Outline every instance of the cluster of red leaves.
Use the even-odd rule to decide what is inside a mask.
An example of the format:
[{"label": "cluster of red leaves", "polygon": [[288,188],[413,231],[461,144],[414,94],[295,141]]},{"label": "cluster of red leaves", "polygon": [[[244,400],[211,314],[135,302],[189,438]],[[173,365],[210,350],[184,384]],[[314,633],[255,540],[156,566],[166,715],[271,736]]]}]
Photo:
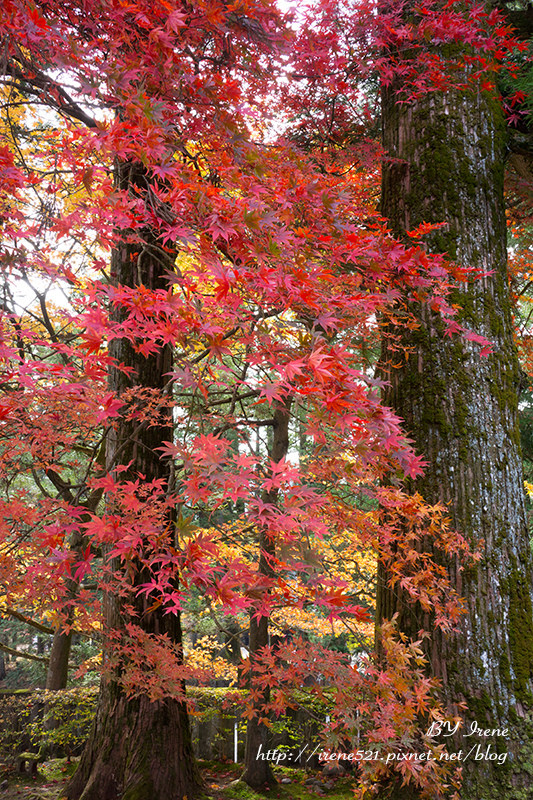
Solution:
[{"label": "cluster of red leaves", "polygon": [[[428,678],[424,668],[425,660],[421,641],[411,642],[396,630],[394,620],[383,625],[381,642],[383,651],[379,666],[366,657],[355,660],[341,653],[328,651],[322,647],[297,638],[289,642],[265,649],[259,662],[254,664],[254,682],[251,693],[261,700],[267,687],[270,692],[270,701],[262,707],[264,724],[272,725],[272,715],[279,716],[288,708],[298,709],[302,702],[302,692],[294,689],[305,685],[307,693],[314,697],[314,709],[328,713],[329,720],[324,731],[324,747],[334,752],[343,751],[347,753],[363,747],[373,755],[371,759],[359,761],[360,779],[354,795],[360,798],[379,793],[380,785],[386,786],[392,773],[398,772],[406,784],[417,785],[419,796],[426,798],[452,797],[451,791],[459,785],[459,771],[450,770],[445,758],[441,758],[444,747],[428,734],[432,721],[447,718],[435,697],[436,680]],[[426,754],[419,760],[414,758],[402,759],[400,754]],[[243,695],[235,694],[230,698],[233,703],[243,703]],[[426,719],[427,727],[420,728],[420,718]],[[248,708],[243,715],[254,716],[253,709]],[[245,674],[251,667],[245,663]]]},{"label": "cluster of red leaves", "polygon": [[[516,71],[509,56],[527,50],[527,43],[521,42],[499,9],[475,0],[423,0],[414,3],[403,0],[355,0],[340,4],[334,0],[307,4],[299,17],[288,81],[281,88],[283,101],[297,119],[291,121],[291,135],[307,146],[317,147],[320,152],[335,150],[334,168],[341,171],[353,168],[354,162],[368,169],[381,151],[376,141],[379,124],[379,86],[393,85],[404,101],[410,103],[432,92],[454,89],[493,88],[496,76],[504,64],[511,74]],[[511,120],[522,100],[518,90],[506,98],[505,109]]]}]

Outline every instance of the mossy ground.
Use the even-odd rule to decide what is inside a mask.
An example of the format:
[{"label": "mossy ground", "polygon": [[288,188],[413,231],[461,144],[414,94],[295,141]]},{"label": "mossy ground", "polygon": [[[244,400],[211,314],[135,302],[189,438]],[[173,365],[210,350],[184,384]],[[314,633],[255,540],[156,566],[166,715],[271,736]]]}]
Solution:
[{"label": "mossy ground", "polygon": [[[315,800],[319,795],[314,789],[304,785],[305,779],[316,775],[308,771],[283,768],[278,768],[274,771],[279,782],[284,777],[292,778],[290,784],[279,784],[270,790],[260,793],[237,781],[243,769],[242,765],[229,763],[213,762],[200,762],[200,767],[206,786],[206,800],[268,800]],[[67,763],[66,759],[55,759],[39,765],[39,774],[35,777],[28,775],[10,776],[8,789],[1,793],[2,800],[62,800],[64,786],[77,765],[75,762]],[[353,778],[333,779],[335,786],[327,791],[326,797],[330,800],[350,800],[353,796]]]},{"label": "mossy ground", "polygon": [[69,762],[64,758],[50,760],[39,765],[38,774],[34,776],[27,774],[17,775],[12,774],[2,775],[0,782],[7,778],[9,787],[1,793],[2,800],[59,800],[62,795],[62,789],[78,764],[76,759]]},{"label": "mossy ground", "polygon": [[[217,762],[203,762],[202,774],[207,785],[207,791],[212,800],[265,800],[270,797],[274,800],[315,800],[320,795],[311,787],[305,786],[304,782],[310,777],[321,777],[319,772],[278,767],[273,770],[278,781],[285,777],[290,778],[292,782],[288,784],[279,783],[271,789],[263,792],[254,791],[238,780],[242,771],[242,765],[229,764],[223,765]],[[334,783],[333,788],[328,789],[325,796],[330,800],[353,800],[353,778],[348,776],[343,778],[327,778]]]}]

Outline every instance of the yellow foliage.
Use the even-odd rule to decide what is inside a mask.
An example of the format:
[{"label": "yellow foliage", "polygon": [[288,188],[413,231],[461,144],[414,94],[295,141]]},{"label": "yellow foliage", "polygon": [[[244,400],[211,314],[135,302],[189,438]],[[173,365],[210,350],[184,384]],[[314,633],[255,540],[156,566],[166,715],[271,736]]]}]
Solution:
[{"label": "yellow foliage", "polygon": [[211,679],[220,679],[230,681],[230,685],[236,684],[237,678],[237,667],[218,654],[220,647],[216,640],[216,636],[207,635],[198,639],[194,647],[189,644],[185,643],[184,648],[184,654],[187,666],[202,673],[208,673]]}]

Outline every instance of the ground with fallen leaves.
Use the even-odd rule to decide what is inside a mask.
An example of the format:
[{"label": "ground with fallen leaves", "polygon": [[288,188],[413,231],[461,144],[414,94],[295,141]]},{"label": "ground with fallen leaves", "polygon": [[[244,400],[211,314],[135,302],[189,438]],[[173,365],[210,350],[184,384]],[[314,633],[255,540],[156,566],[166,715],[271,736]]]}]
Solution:
[{"label": "ground with fallen leaves", "polygon": [[[262,793],[255,792],[238,780],[242,770],[242,765],[216,762],[200,762],[206,787],[206,795],[213,800],[264,800],[268,798],[275,800],[314,800],[321,795],[331,800],[351,800],[353,779],[349,777],[327,779],[327,787],[323,790],[320,785],[325,781],[318,772],[280,768],[276,769],[275,773],[279,783],[269,791]],[[57,759],[40,764],[38,775],[8,776],[8,787],[0,790],[0,800],[62,800],[64,787],[76,766],[74,761],[69,763],[64,759]],[[282,779],[290,779],[291,783],[281,783]],[[313,778],[317,782],[313,784],[309,783]]]}]

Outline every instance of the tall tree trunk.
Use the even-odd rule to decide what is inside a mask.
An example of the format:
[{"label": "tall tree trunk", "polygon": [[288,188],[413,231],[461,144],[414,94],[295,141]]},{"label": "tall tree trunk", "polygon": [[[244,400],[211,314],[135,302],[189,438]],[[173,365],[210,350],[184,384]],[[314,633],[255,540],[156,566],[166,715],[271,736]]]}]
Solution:
[{"label": "tall tree trunk", "polygon": [[[57,627],[54,633],[49,659],[46,681],[46,690],[61,690],[66,688],[68,680],[69,661],[72,642],[72,631],[65,632],[64,625],[72,626],[74,619],[74,612],[70,606],[63,624]],[[59,496],[69,503],[76,504],[76,500],[72,492],[72,487],[55,470],[48,468],[47,476],[57,490]],[[102,496],[102,490],[99,488],[90,492],[86,500],[81,505],[89,512],[80,517],[80,524],[87,523],[97,508]],[[71,534],[69,547],[74,556],[74,563],[81,560],[88,543],[86,539],[79,530]],[[75,599],[78,594],[80,587],[79,581],[71,577],[65,579],[66,596],[65,600],[70,601]],[[104,469],[105,452],[102,446],[96,460]],[[49,728],[54,726],[52,717],[48,722]]]},{"label": "tall tree trunk", "polygon": [[[61,690],[66,688],[68,679],[69,662],[72,640],[72,631],[65,632],[63,624],[55,630],[49,657],[45,688],[48,690]],[[78,592],[79,584],[76,580],[69,578],[65,581],[69,600],[75,598]],[[70,625],[73,623],[74,615],[71,609],[67,614],[65,622]],[[78,543],[77,547],[70,545],[79,557],[81,546],[82,545]],[[81,541],[83,537],[76,533],[73,538]],[[49,719],[49,726],[53,728],[53,722]]]},{"label": "tall tree trunk", "polygon": [[[60,626],[54,634],[50,651],[45,686],[46,690],[57,691],[67,689],[69,662],[72,640],[72,631],[66,633]],[[59,728],[60,720],[55,714],[53,704],[46,702],[44,710],[44,715],[43,726],[44,730],[49,731]],[[73,621],[70,614],[69,622]]]},{"label": "tall tree trunk", "polygon": [[[474,743],[508,755],[505,765],[486,759],[463,761],[463,800],[504,800],[525,796],[518,787],[527,784],[526,712],[531,708],[533,668],[532,561],[524,504],[524,491],[517,414],[518,360],[513,340],[507,275],[506,234],[503,193],[504,121],[498,100],[490,93],[476,90],[429,95],[415,103],[398,105],[395,90],[383,91],[383,139],[389,157],[383,166],[382,213],[389,219],[393,232],[400,237],[423,222],[447,222],[447,227],[428,236],[429,250],[492,273],[459,289],[452,299],[461,306],[460,319],[467,327],[491,340],[494,351],[487,357],[480,356],[477,344],[446,336],[438,316],[422,303],[412,309],[419,325],[416,329],[396,327],[384,341],[382,365],[389,383],[384,400],[405,420],[405,427],[428,462],[425,474],[411,486],[431,503],[447,503],[452,524],[483,555],[478,564],[461,571],[458,563],[447,563],[451,583],[466,601],[467,614],[461,620],[459,633],[446,635],[435,629],[427,646],[431,670],[442,682],[442,697],[450,710],[457,711],[459,702],[466,702],[464,734],[475,720],[481,728],[508,728],[510,737],[457,737],[451,749],[468,751]],[[383,566],[379,574],[378,623],[398,612],[400,628],[414,637],[429,623],[419,606],[408,603],[398,588],[391,590]],[[396,796],[413,797],[411,790],[400,790]]]},{"label": "tall tree trunk", "polygon": [[46,690],[58,690],[65,689],[67,685],[69,660],[72,637],[72,632],[66,633],[60,628],[55,631],[50,652],[49,661],[46,679]]},{"label": "tall tree trunk", "polygon": [[[260,716],[271,696],[267,687],[261,690],[259,698],[255,703],[256,716],[248,720],[245,753],[245,769],[242,778],[251,788],[258,789],[274,785],[276,781],[272,769],[271,762],[265,757],[269,747],[270,728],[261,721]],[[283,404],[278,404],[274,412],[272,428],[273,433],[270,458],[277,463],[287,456],[289,444],[289,436],[288,432],[290,415],[291,397]],[[253,687],[254,675],[254,662],[269,643],[269,623],[268,616],[254,617],[253,612],[250,618],[249,640],[250,680]],[[273,574],[272,560],[275,556],[276,550],[275,542],[267,530],[261,530],[259,538],[260,554],[258,572],[270,578]],[[274,505],[278,498],[278,489],[263,492],[262,502]]]},{"label": "tall tree trunk", "polygon": [[[112,674],[107,674],[102,681],[95,722],[79,767],[68,788],[67,796],[71,800],[191,800],[199,794],[201,783],[193,753],[186,705],[183,699],[167,699],[152,703],[147,696],[128,697]],[[161,425],[142,426],[130,418],[121,417],[108,442],[107,463],[130,465],[129,476],[143,474],[146,481],[161,479],[167,484],[170,479],[170,461],[161,457],[157,450],[164,441],[173,441],[172,414],[169,406],[167,421]],[[166,276],[172,268],[174,259],[161,246],[153,229],[144,228],[140,241],[123,242],[112,254],[111,273],[114,284],[134,287],[142,285],[150,289],[165,289],[168,285]],[[110,353],[118,364],[130,368],[127,374],[119,367],[110,367],[109,387],[118,394],[131,387],[147,388],[163,391],[171,368],[172,355],[170,346],[161,347],[147,358],[135,351],[128,339],[118,339],[111,342]],[[148,611],[149,600],[135,598],[135,586],[143,582],[142,572],[133,578],[131,603],[139,614],[134,621],[148,633],[167,634],[174,643],[181,645],[181,625],[179,615],[165,614],[159,609]],[[121,189],[144,194],[148,188],[146,172],[141,164],[128,162],[116,165],[116,181]],[[121,631],[129,618],[119,599],[107,593],[104,598],[104,617],[107,631]],[[124,312],[120,309],[114,313],[117,320],[124,320]]]}]

